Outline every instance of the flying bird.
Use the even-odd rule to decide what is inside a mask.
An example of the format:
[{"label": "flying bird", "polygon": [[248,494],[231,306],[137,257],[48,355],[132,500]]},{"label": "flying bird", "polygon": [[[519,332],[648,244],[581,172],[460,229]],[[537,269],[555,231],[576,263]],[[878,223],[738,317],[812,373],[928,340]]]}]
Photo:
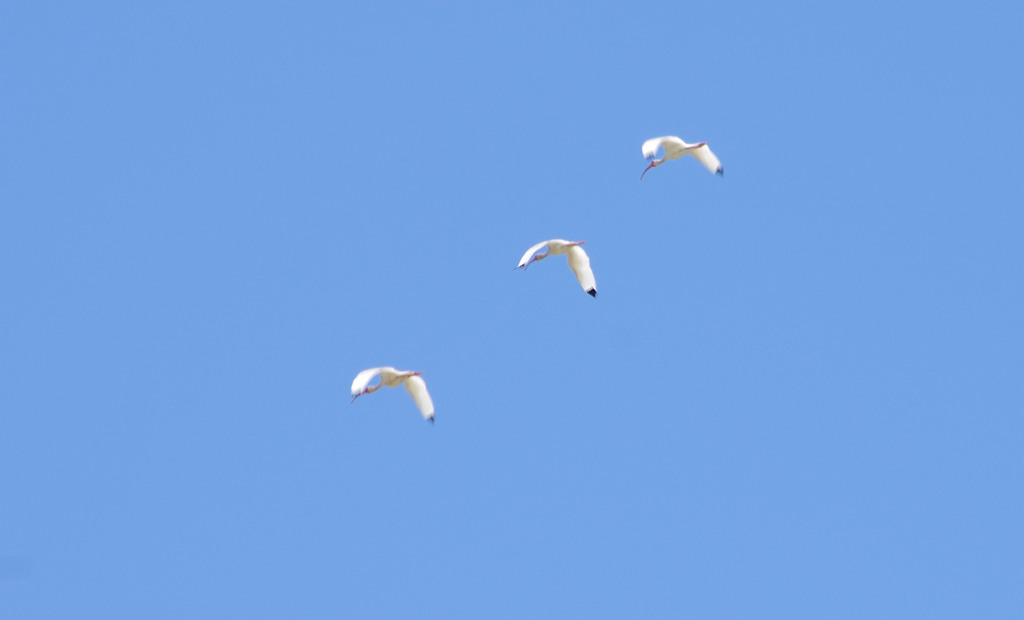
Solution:
[{"label": "flying bird", "polygon": [[[568,264],[583,289],[592,297],[596,297],[596,282],[590,264],[589,257],[580,246],[586,242],[582,241],[572,242],[560,239],[551,239],[537,244],[528,249],[521,259],[517,267],[525,270],[529,265],[550,255],[567,255]],[[547,251],[541,254],[534,254],[547,245]]]},{"label": "flying bird", "polygon": [[[642,146],[643,157],[653,160],[641,175],[641,181],[647,170],[662,164],[668,160],[677,159],[686,155],[692,155],[711,172],[720,175],[724,175],[724,168],[705,142],[690,144],[675,136],[664,136],[666,137],[653,138],[644,142]],[[660,146],[664,149],[664,156],[658,159],[654,159]]]},{"label": "flying bird", "polygon": [[[352,403],[361,395],[371,393],[382,387],[395,387],[402,383],[412,397],[424,419],[434,423],[434,407],[425,383],[421,377],[422,372],[416,371],[400,371],[392,367],[378,367],[364,370],[357,374],[351,386]],[[370,386],[369,383],[379,374],[381,381],[377,385]]]}]

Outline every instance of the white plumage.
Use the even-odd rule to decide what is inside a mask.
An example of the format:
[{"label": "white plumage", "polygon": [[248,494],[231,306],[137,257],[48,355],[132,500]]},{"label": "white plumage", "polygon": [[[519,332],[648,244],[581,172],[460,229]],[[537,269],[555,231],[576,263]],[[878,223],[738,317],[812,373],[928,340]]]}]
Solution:
[{"label": "white plumage", "polygon": [[[572,242],[560,239],[553,239],[536,244],[528,249],[519,262],[517,268],[526,269],[529,265],[550,255],[556,255],[565,254],[569,265],[583,290],[593,297],[596,297],[596,281],[590,265],[589,257],[580,246],[585,243],[584,241]],[[539,250],[547,245],[547,252],[535,255]]]},{"label": "white plumage", "polygon": [[641,180],[647,170],[660,165],[668,160],[677,159],[686,155],[692,155],[711,172],[724,176],[724,169],[718,159],[705,142],[690,144],[675,136],[666,136],[647,140],[643,143],[642,149],[643,156],[648,159],[653,159],[657,154],[659,147],[664,148],[664,156],[659,159],[654,159],[644,171],[641,176]]},{"label": "white plumage", "polygon": [[[361,395],[371,393],[382,387],[395,387],[401,383],[412,397],[424,419],[434,423],[434,405],[419,371],[400,371],[392,367],[377,367],[364,370],[357,374],[351,386],[352,402]],[[378,374],[382,380],[377,385],[369,386],[369,384]]]}]

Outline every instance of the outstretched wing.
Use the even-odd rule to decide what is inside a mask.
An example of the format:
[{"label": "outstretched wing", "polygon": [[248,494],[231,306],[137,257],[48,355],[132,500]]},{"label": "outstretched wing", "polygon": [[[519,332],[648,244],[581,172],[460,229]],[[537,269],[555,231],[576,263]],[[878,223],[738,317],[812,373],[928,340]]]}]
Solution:
[{"label": "outstretched wing", "polygon": [[522,268],[526,266],[534,254],[542,248],[548,245],[549,241],[544,241],[535,245],[528,249],[521,259],[517,267],[518,268]]},{"label": "outstretched wing", "polygon": [[383,370],[388,367],[376,367],[374,368],[366,369],[357,374],[351,386],[351,394],[355,396],[362,393],[369,383]]},{"label": "outstretched wing", "polygon": [[580,246],[572,246],[567,251],[567,258],[569,266],[583,289],[593,297],[596,297],[596,281],[590,265],[589,257]]},{"label": "outstretched wing", "polygon": [[425,420],[432,420],[434,416],[434,406],[423,379],[418,375],[406,377],[404,383],[405,389],[409,392],[417,406],[421,414]]},{"label": "outstretched wing", "polygon": [[644,142],[642,146],[642,152],[644,157],[648,159],[656,157],[659,147],[664,148],[667,156],[669,149],[685,149],[686,143],[676,136],[662,136],[664,137],[653,138]]},{"label": "outstretched wing", "polygon": [[710,149],[707,144],[705,144],[691,151],[692,155],[711,172],[724,176],[724,170],[719,160]]}]

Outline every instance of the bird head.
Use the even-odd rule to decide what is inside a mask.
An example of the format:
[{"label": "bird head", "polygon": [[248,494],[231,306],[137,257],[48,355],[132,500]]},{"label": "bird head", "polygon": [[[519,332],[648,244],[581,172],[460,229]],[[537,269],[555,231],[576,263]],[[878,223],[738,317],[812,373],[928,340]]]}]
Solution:
[{"label": "bird head", "polygon": [[654,167],[658,166],[661,162],[657,160],[653,160],[649,165],[643,172],[641,176],[641,180],[642,180],[647,171]]}]

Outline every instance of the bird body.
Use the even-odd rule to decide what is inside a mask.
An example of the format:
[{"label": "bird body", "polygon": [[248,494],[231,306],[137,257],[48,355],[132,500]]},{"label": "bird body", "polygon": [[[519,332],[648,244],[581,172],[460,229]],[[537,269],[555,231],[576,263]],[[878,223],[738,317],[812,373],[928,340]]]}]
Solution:
[{"label": "bird body", "polygon": [[[434,407],[424,381],[421,376],[423,372],[415,371],[400,371],[392,367],[377,367],[364,370],[357,374],[351,386],[352,402],[361,395],[371,393],[383,387],[395,387],[402,384],[412,397],[424,419],[434,423]],[[379,374],[381,382],[370,387],[369,383]]]},{"label": "bird body", "polygon": [[[525,270],[529,265],[550,255],[566,254],[568,263],[581,287],[592,297],[596,297],[596,283],[588,256],[580,246],[585,243],[584,241],[574,242],[561,239],[553,239],[536,244],[528,249],[521,259],[517,267]],[[547,251],[541,254],[535,254],[546,245]]]},{"label": "bird body", "polygon": [[[666,136],[647,140],[642,145],[643,157],[653,160],[641,175],[641,180],[647,170],[660,165],[668,160],[677,159],[686,155],[692,155],[706,168],[713,173],[724,175],[724,169],[720,162],[705,142],[690,144],[675,136]],[[654,159],[660,147],[664,149],[664,156],[658,159]]]}]

